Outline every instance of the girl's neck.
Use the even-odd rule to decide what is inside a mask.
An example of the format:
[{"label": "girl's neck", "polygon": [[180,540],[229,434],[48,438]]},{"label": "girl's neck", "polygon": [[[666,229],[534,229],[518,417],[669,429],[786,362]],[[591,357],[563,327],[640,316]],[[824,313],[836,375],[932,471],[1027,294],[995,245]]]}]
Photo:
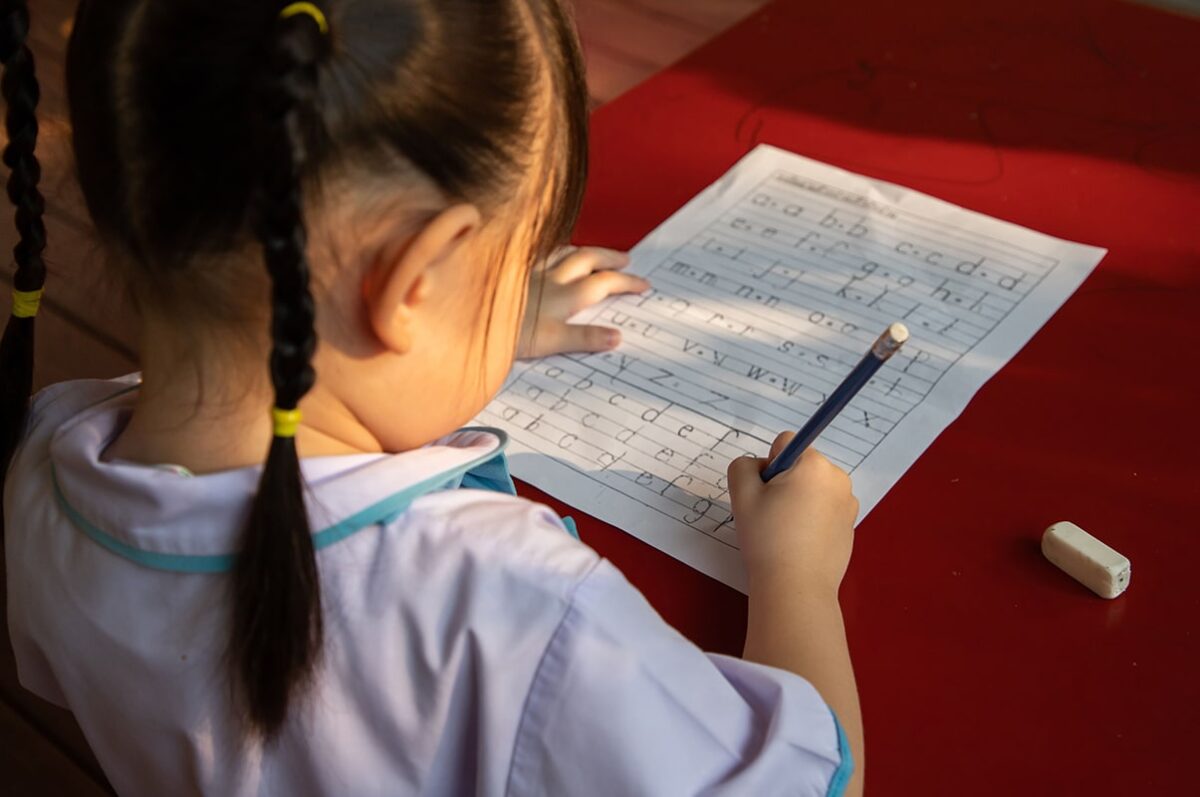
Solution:
[{"label": "girl's neck", "polygon": [[[178,357],[179,348],[151,344],[142,346],[143,376],[131,420],[105,453],[106,458],[153,465],[170,463],[184,466],[196,474],[259,465],[264,461],[271,438],[270,408],[273,398],[258,357],[241,368],[230,359]],[[297,447],[303,457],[380,452],[380,444],[345,404],[318,384],[303,400],[304,421],[297,435]]]}]

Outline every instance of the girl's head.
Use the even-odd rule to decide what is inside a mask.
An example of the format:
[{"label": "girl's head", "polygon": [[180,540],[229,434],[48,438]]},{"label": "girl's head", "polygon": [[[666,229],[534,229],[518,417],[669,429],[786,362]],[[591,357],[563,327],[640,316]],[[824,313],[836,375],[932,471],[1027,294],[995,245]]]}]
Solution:
[{"label": "girl's head", "polygon": [[473,417],[495,391],[511,365],[531,267],[567,238],[581,201],[586,159],[586,94],[575,35],[560,0],[331,0],[289,4],[284,0],[82,0],[68,55],[68,87],[78,173],[86,202],[109,258],[118,266],[144,321],[143,358],[147,373],[185,362],[198,369],[206,392],[239,389],[263,395],[263,418],[274,400],[275,431],[233,579],[231,672],[251,728],[270,737],[286,719],[288,704],[314,670],[322,639],[318,581],[291,428],[299,400],[335,402],[363,424],[384,450],[402,450],[429,442]]},{"label": "girl's head", "polygon": [[[189,360],[198,348],[221,354],[197,359],[217,363],[239,349],[251,373],[206,376],[227,384],[267,375],[262,360],[269,309],[275,310],[276,387],[292,402],[311,380],[306,365],[313,343],[302,272],[310,269],[316,312],[318,393],[334,392],[389,451],[412,448],[453,430],[476,414],[509,370],[531,265],[566,238],[580,203],[585,165],[586,96],[573,32],[557,0],[331,0],[308,6],[280,0],[83,1],[69,52],[68,83],[79,176],[91,215],[124,274],[148,327],[148,346]],[[404,417],[394,409],[418,389],[427,404],[419,417]]]}]

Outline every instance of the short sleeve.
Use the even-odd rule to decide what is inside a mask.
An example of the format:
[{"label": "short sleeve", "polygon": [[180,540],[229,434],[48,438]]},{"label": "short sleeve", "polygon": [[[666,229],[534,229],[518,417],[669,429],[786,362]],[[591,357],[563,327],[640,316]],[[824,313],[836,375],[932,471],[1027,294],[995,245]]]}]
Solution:
[{"label": "short sleeve", "polygon": [[511,795],[693,795],[697,794],[840,795],[851,767],[844,737],[830,709],[809,682],[791,673],[729,657],[705,654],[663,621],[641,595],[607,561],[602,563],[581,583],[538,668],[517,732],[508,791]]}]

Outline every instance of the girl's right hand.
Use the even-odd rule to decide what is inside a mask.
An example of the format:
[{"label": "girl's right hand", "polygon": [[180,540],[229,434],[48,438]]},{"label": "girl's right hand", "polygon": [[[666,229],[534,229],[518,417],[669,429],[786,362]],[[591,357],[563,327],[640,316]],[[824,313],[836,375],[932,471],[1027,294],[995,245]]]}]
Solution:
[{"label": "girl's right hand", "polygon": [[731,499],[741,551],[750,579],[752,592],[756,582],[788,579],[794,588],[804,590],[832,591],[834,598],[848,566],[853,542],[853,526],[860,506],[852,493],[849,476],[814,449],[808,449],[793,467],[765,484],[761,479],[762,471],[793,437],[794,433],[783,433],[774,441],[769,459],[742,457],[730,463],[728,473]]}]

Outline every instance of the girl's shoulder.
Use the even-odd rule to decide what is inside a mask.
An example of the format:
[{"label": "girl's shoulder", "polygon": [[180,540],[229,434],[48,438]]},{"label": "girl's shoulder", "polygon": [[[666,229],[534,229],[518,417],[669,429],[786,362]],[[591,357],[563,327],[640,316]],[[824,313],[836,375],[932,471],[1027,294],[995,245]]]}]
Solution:
[{"label": "girl's shoulder", "polygon": [[[428,447],[372,463],[351,480],[343,477],[337,480],[349,490],[363,490],[371,495],[372,506],[350,514],[340,492],[316,490],[327,498],[322,505],[343,504],[335,516],[345,531],[379,518],[378,526],[340,553],[335,546],[319,551],[331,566],[344,556],[392,562],[396,572],[407,573],[400,581],[416,581],[428,589],[435,580],[440,586],[434,592],[473,590],[497,598],[548,602],[565,609],[578,586],[601,562],[598,554],[575,537],[572,524],[544,505],[517,495],[507,469],[505,434],[499,430],[480,428],[461,431]],[[315,539],[320,547],[324,531],[318,531]],[[335,528],[317,521],[317,527]],[[315,518],[322,513],[313,505]]]},{"label": "girl's shoulder", "polygon": [[[31,399],[19,447],[9,472],[18,474],[35,462],[42,462],[46,459],[51,440],[61,430],[92,409],[109,401],[137,390],[141,380],[139,372],[113,379],[82,379],[54,383],[37,392]],[[18,466],[17,460],[23,460],[24,465]]]},{"label": "girl's shoulder", "polygon": [[[426,562],[439,557],[457,557],[466,577],[489,578],[493,575],[514,582],[528,581],[530,587],[565,593],[595,567],[600,557],[577,539],[571,521],[564,521],[547,506],[518,496],[504,454],[509,442],[505,431],[477,426],[458,431],[423,448],[384,458],[368,465],[351,479],[342,477],[338,481],[346,490],[364,490],[372,494],[372,508],[353,513],[362,522],[384,514],[383,543],[405,547],[404,560]],[[344,504],[339,516],[344,524],[350,506]]]},{"label": "girl's shoulder", "polygon": [[112,379],[87,379],[71,380],[52,384],[37,392],[31,399],[27,422],[26,437],[40,430],[52,430],[89,409],[117,397],[135,391],[141,383],[141,374],[137,372]]},{"label": "girl's shoulder", "polygon": [[[510,586],[522,582],[529,591],[565,595],[599,562],[597,554],[577,540],[550,508],[516,496],[504,454],[507,436],[500,430],[477,428],[458,431],[423,448],[392,455],[367,454],[303,459],[306,506],[322,571],[360,572],[363,560],[378,563],[380,572],[404,570],[419,578],[437,568],[457,570],[464,579],[485,582],[507,577]],[[260,476],[256,467],[197,475],[104,459],[104,449],[119,430],[135,399],[139,374],[113,380],[84,380],[55,384],[35,396],[13,483],[24,498],[12,506],[32,510],[48,503],[71,509],[72,526],[83,526],[105,547],[138,565],[181,572],[223,572],[239,544],[247,500]]]},{"label": "girl's shoulder", "polygon": [[469,558],[468,568],[483,567],[504,578],[530,582],[530,588],[547,589],[566,598],[600,561],[599,555],[575,537],[566,523],[547,506],[518,496],[475,489],[457,489],[431,494],[414,505],[404,520],[405,527],[422,529],[418,534],[430,543]]}]

